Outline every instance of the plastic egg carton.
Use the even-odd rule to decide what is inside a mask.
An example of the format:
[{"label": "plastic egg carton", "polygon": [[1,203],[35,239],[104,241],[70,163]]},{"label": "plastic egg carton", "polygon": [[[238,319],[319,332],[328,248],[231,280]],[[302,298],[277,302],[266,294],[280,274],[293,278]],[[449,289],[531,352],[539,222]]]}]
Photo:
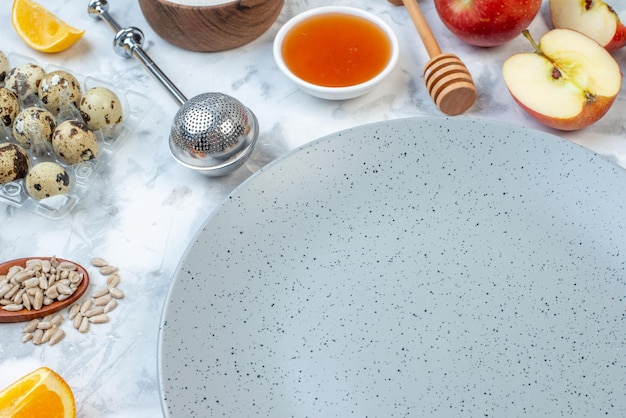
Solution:
[{"label": "plastic egg carton", "polygon": [[120,88],[91,76],[84,76],[70,69],[53,65],[44,65],[35,59],[17,54],[7,53],[11,68],[27,63],[31,63],[41,66],[47,73],[56,70],[64,70],[74,75],[81,84],[82,92],[94,87],[105,87],[116,93],[121,102],[123,109],[123,120],[120,124],[95,131],[99,146],[99,154],[97,158],[71,165],[64,164],[74,180],[74,184],[69,193],[40,200],[32,199],[27,192],[23,178],[0,186],[0,202],[53,219],[59,219],[68,215],[88,190],[92,181],[100,169],[111,163],[117,150],[133,133],[153,104],[151,100],[143,95],[130,90]]}]

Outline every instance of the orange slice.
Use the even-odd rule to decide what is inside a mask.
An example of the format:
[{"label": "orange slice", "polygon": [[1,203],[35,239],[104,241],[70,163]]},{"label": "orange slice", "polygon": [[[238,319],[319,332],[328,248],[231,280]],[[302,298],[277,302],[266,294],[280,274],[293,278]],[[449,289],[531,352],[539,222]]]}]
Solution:
[{"label": "orange slice", "polygon": [[75,400],[71,389],[64,379],[52,370],[46,367],[42,367],[24,376],[0,392],[0,417],[23,418],[76,418]]},{"label": "orange slice", "polygon": [[12,8],[12,24],[17,33],[24,42],[30,47],[38,51],[50,53],[62,51],[68,48],[78,41],[83,35],[85,31],[72,27],[64,22],[51,12],[32,0],[14,0]]}]

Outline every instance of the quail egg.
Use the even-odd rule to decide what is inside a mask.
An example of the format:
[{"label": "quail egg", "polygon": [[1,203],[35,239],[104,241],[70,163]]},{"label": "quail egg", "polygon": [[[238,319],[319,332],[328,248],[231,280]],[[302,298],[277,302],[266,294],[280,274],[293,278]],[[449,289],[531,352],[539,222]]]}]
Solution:
[{"label": "quail egg", "polygon": [[53,132],[56,127],[56,122],[54,116],[48,110],[37,107],[29,107],[19,112],[14,122],[12,132],[15,139],[25,148],[30,148],[31,144],[31,133],[33,129],[37,132],[41,133],[42,137],[48,141],[51,141]]},{"label": "quail egg", "polygon": [[34,165],[29,171],[25,179],[25,184],[27,192],[33,199],[40,200],[57,195],[66,194],[71,190],[71,182],[69,174],[62,166],[55,162],[45,161]]},{"label": "quail egg", "polygon": [[106,126],[118,124],[123,120],[123,111],[120,99],[114,92],[107,88],[103,87],[95,87],[86,91],[83,95],[80,101],[79,108],[82,118],[87,124],[88,128],[95,131]]},{"label": "quail egg", "polygon": [[[69,100],[77,109],[81,96],[81,88],[79,83],[75,76],[64,70],[56,70],[46,74],[39,85],[38,93],[39,97],[45,108],[55,115],[58,114],[62,107],[66,104],[65,100]],[[63,98],[64,91],[69,93]]]},{"label": "quail egg", "polygon": [[6,126],[11,127],[16,117],[19,112],[19,102],[17,96],[13,92],[6,88],[2,87],[0,90],[0,121]]},{"label": "quail egg", "polygon": [[52,144],[55,152],[65,161],[69,164],[73,164],[97,158],[99,151],[99,146],[96,135],[92,131],[88,129],[85,123],[73,120],[68,120],[59,124],[54,131],[52,137]]},{"label": "quail egg", "polygon": [[28,172],[30,163],[29,158],[25,150],[17,144],[10,143],[0,143],[0,184],[5,184],[18,179],[24,178]]},{"label": "quail egg", "polygon": [[0,52],[0,86],[2,86],[8,73],[10,70],[10,66],[9,61],[5,54],[1,51]]},{"label": "quail egg", "polygon": [[8,73],[5,79],[5,86],[22,99],[34,94],[37,95],[39,86],[41,81],[45,75],[45,71],[41,66],[31,63],[15,66]]}]

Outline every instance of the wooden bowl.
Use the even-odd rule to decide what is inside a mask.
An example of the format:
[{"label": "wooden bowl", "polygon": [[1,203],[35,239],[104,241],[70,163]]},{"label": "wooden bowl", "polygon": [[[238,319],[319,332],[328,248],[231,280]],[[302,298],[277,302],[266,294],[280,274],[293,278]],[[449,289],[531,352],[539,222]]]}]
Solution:
[{"label": "wooden bowl", "polygon": [[[140,8],[146,20],[151,27],[161,38],[174,45],[187,50],[206,52],[212,52],[232,49],[246,44],[254,40],[266,32],[275,21],[282,10],[284,0],[236,0],[214,5],[200,6],[174,3],[167,0],[139,0]],[[198,0],[190,2],[196,4]]]}]

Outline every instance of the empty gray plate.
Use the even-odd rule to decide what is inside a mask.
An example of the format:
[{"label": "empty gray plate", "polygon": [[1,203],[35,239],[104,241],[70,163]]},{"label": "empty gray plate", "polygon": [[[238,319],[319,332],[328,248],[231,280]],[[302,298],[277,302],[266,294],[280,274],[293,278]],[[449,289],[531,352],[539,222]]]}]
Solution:
[{"label": "empty gray plate", "polygon": [[550,135],[510,125],[467,119],[415,118],[368,125],[337,133],[305,145],[257,173],[232,193],[206,222],[182,258],[165,304],[159,341],[159,368],[164,412],[170,416],[283,417],[403,417],[626,416],[626,176],[624,170],[579,146]]}]

